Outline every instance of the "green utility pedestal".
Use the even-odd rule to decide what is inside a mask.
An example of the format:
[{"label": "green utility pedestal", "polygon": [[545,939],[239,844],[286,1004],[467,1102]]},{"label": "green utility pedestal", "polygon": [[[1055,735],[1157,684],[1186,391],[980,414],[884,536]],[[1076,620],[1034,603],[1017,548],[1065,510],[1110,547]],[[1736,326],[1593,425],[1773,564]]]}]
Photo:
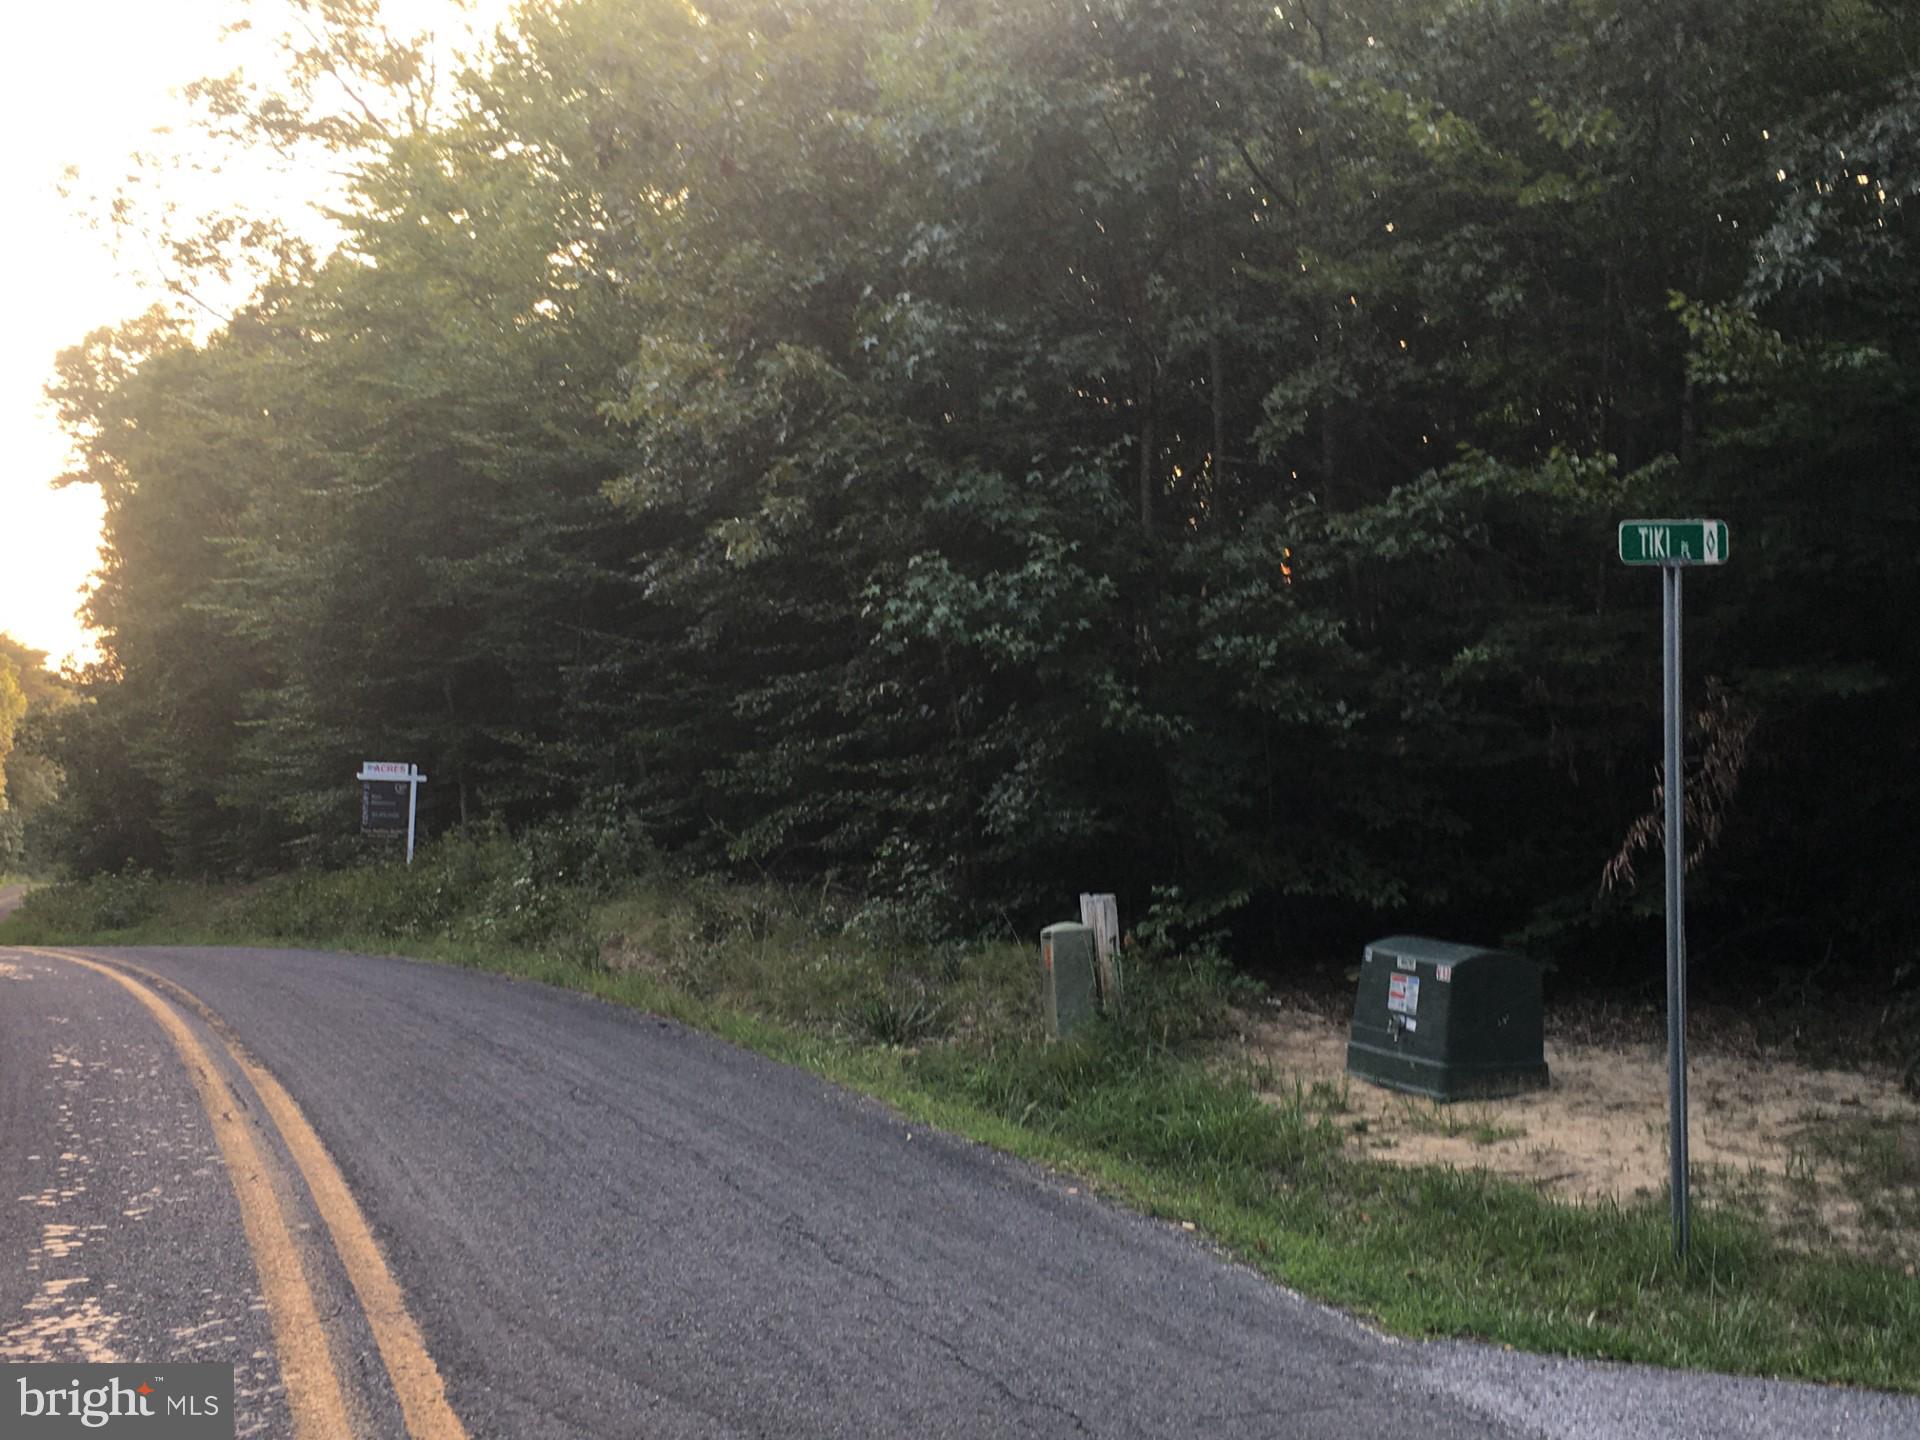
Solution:
[{"label": "green utility pedestal", "polygon": [[1095,933],[1090,927],[1076,923],[1059,923],[1041,931],[1041,979],[1048,1034],[1056,1039],[1068,1034],[1095,1014],[1097,1009],[1095,978]]},{"label": "green utility pedestal", "polygon": [[1418,937],[1396,935],[1367,946],[1356,1001],[1346,1068],[1349,1074],[1385,1086],[1445,1101],[1508,1095],[1546,1086],[1550,1076],[1544,1059],[1542,981],[1538,966],[1515,954]]}]

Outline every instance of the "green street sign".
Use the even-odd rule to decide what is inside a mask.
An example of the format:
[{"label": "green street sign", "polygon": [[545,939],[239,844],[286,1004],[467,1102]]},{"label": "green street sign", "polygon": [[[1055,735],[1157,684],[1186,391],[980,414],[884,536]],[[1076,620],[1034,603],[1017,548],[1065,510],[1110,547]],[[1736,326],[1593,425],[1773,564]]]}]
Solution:
[{"label": "green street sign", "polygon": [[1621,521],[1618,532],[1620,560],[1629,565],[1671,566],[1725,564],[1728,553],[1728,528],[1725,522],[1716,520],[1656,520]]}]

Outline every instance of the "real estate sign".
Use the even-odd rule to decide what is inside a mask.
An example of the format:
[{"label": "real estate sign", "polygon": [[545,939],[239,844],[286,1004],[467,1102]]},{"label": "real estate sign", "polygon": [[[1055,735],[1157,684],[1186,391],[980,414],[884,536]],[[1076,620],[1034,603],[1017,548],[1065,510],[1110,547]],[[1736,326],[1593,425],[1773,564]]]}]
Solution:
[{"label": "real estate sign", "polygon": [[428,779],[412,763],[364,761],[356,777],[361,783],[361,823],[363,834],[403,834],[406,838],[406,858],[411,863],[415,847],[418,787]]}]

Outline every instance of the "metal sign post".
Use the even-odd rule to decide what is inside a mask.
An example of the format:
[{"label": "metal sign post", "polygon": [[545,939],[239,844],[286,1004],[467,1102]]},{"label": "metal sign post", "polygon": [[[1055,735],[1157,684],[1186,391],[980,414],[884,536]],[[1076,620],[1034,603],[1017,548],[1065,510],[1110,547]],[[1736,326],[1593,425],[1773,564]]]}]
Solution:
[{"label": "metal sign post", "polygon": [[1681,661],[1682,577],[1680,566],[1669,564],[1661,566],[1663,590],[1663,636],[1666,956],[1670,1132],[1670,1188],[1675,1255],[1686,1256],[1690,1239],[1687,1078],[1685,1008],[1684,848],[1684,794]]},{"label": "metal sign post", "polygon": [[410,763],[365,761],[356,777],[362,784],[362,828],[365,833],[397,833],[403,828],[399,813],[399,792],[405,791],[406,807],[404,825],[407,864],[411,864],[415,848],[418,789],[429,778]]},{"label": "metal sign post", "polygon": [[1690,1244],[1684,895],[1684,806],[1682,648],[1682,570],[1689,565],[1723,565],[1728,552],[1726,523],[1709,520],[1679,521],[1624,521],[1619,527],[1619,555],[1624,564],[1660,566],[1663,597],[1663,678],[1667,1004],[1669,1063],[1669,1113],[1670,1189],[1674,1253],[1684,1258]]}]

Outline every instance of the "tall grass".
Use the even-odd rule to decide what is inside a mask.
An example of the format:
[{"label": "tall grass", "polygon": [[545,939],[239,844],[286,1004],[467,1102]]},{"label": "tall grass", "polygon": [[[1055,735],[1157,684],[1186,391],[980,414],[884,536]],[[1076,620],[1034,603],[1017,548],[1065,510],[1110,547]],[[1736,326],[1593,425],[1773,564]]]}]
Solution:
[{"label": "tall grass", "polygon": [[[1062,1044],[1041,1035],[1034,950],[1022,942],[930,943],[898,907],[676,874],[617,833],[572,830],[514,839],[494,833],[448,838],[425,848],[412,868],[387,863],[287,875],[242,888],[199,887],[132,872],[35,890],[0,930],[0,943],[155,942],[284,943],[395,950],[516,973],[672,1015],[879,1094],[909,1115],[1069,1169],[1150,1212],[1193,1224],[1289,1284],[1410,1333],[1479,1336],[1526,1348],[1920,1390],[1920,1282],[1898,1269],[1783,1246],[1735,1209],[1703,1209],[1687,1264],[1672,1259],[1664,1202],[1574,1208],[1480,1173],[1393,1168],[1347,1157],[1338,1131],[1339,1097],[1299,1091],[1277,1104],[1259,1098],[1273,1080],[1208,1064],[1206,1040],[1230,1020],[1235,981],[1207,951],[1158,950],[1132,957],[1126,1008]],[[1906,1168],[1872,1135],[1835,1162],[1867,1173]]]}]

